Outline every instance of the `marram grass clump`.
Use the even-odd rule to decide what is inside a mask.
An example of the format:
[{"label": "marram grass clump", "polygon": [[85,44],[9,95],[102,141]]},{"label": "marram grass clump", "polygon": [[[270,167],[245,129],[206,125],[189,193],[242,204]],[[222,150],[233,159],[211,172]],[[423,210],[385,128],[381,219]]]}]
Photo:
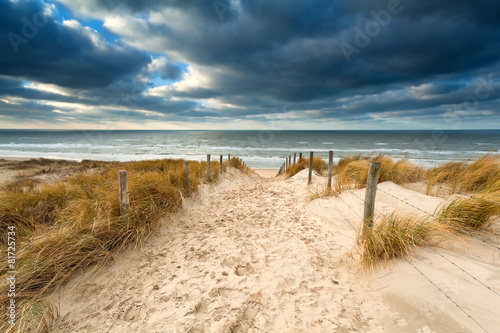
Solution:
[{"label": "marram grass clump", "polygon": [[[0,223],[3,230],[15,225],[17,246],[16,277],[16,300],[18,319],[15,326],[8,325],[6,321],[0,322],[0,330],[14,332],[46,332],[55,310],[44,301],[44,297],[69,280],[74,274],[101,266],[111,261],[114,252],[126,246],[137,246],[154,230],[160,219],[176,211],[181,205],[182,199],[188,192],[185,184],[183,160],[157,160],[136,162],[105,164],[99,172],[78,174],[65,180],[50,184],[37,184],[25,181],[4,186],[0,194]],[[206,163],[189,162],[190,184],[190,193],[195,192],[199,183],[217,180],[219,176],[219,162],[211,162],[211,177],[206,177]],[[127,170],[130,200],[130,212],[121,217],[118,199],[118,170]],[[0,312],[6,313],[8,285],[4,271],[0,278]],[[7,240],[3,236],[0,241],[5,246]],[[246,169],[238,164],[237,168]]]},{"label": "marram grass clump", "polygon": [[483,192],[474,195],[474,198],[468,197],[462,197],[454,199],[450,202],[444,205],[436,214],[441,222],[450,225],[458,232],[466,232],[476,230],[488,229],[494,221],[496,219],[500,216],[500,192]]},{"label": "marram grass clump", "polygon": [[229,166],[237,169],[245,173],[250,173],[254,171],[246,165],[241,159],[233,156],[229,162]]},{"label": "marram grass clump", "polygon": [[310,192],[308,196],[308,200],[311,201],[316,200],[314,199],[324,198],[337,195],[337,193],[325,184],[324,185],[320,185]]},{"label": "marram grass clump", "polygon": [[[293,176],[301,171],[309,168],[310,158],[302,158],[300,162],[298,161],[293,165],[292,165],[285,171],[284,176],[285,174],[285,179],[287,179]],[[328,164],[322,157],[318,156],[314,157],[313,158],[313,167],[312,165],[313,170],[321,174],[326,170],[328,170]]]},{"label": "marram grass clump", "polygon": [[373,157],[367,156],[355,155],[341,158],[334,168],[334,172],[336,176],[334,186],[335,192],[340,193],[347,189],[358,189],[366,186],[370,162],[381,162],[381,168],[378,182],[391,181],[397,184],[411,183],[422,179],[424,174],[424,169],[411,163],[405,158],[398,160],[392,158],[384,155],[380,155]]},{"label": "marram grass clump", "polygon": [[398,257],[410,258],[415,247],[422,247],[434,245],[444,240],[449,239],[452,235],[449,227],[436,221],[421,217],[417,217],[409,214],[394,213],[375,222],[372,227],[358,232],[358,237],[360,260],[360,264],[361,268],[371,270],[381,263],[387,264],[392,259]]},{"label": "marram grass clump", "polygon": [[430,169],[425,173],[428,180],[427,192],[430,193],[434,185],[443,185],[451,189],[452,192],[456,191],[468,193],[472,193],[486,191],[490,192],[495,191],[500,191],[500,156],[488,154],[470,162],[450,162],[435,168]]}]

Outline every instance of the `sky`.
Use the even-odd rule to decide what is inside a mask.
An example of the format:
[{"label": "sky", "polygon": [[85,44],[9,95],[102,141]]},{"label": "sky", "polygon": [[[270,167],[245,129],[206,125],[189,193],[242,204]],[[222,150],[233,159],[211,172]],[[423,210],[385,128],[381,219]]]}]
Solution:
[{"label": "sky", "polygon": [[405,129],[500,129],[500,2],[495,0],[129,0],[0,0],[0,129],[226,129],[382,130]]}]

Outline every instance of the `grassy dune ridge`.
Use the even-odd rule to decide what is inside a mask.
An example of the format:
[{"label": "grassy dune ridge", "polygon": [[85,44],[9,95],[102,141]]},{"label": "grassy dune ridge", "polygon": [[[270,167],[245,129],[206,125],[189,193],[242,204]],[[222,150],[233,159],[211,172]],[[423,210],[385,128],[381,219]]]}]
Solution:
[{"label": "grassy dune ridge", "polygon": [[[187,192],[183,160],[157,160],[124,163],[112,162],[98,162],[97,172],[88,173],[82,172],[58,182],[39,184],[28,177],[5,185],[0,192],[0,221],[3,231],[9,226],[15,226],[17,251],[16,270],[16,300],[18,321],[15,326],[9,326],[4,319],[0,324],[1,331],[26,332],[29,328],[45,332],[56,311],[40,299],[69,280],[75,273],[101,266],[111,261],[115,251],[127,246],[136,246],[152,232],[162,217],[174,212],[180,207]],[[219,162],[211,162],[211,180],[206,177],[206,162],[189,162],[190,192],[194,193],[200,184],[216,181],[219,176]],[[130,200],[130,212],[125,216],[120,216],[117,175],[119,170],[127,170]],[[0,281],[0,310],[5,314],[8,301],[8,287],[4,269]],[[229,165],[248,172],[238,159],[232,158]],[[6,231],[0,239],[4,257],[7,242]],[[222,168],[229,166],[226,161]]]},{"label": "grassy dune ridge", "polygon": [[[425,194],[438,196],[456,194],[460,197],[448,201],[431,216],[421,217],[394,212],[375,221],[374,227],[364,232],[360,230],[358,236],[361,268],[372,268],[381,262],[386,262],[392,258],[400,256],[409,257],[414,247],[435,245],[444,240],[449,239],[461,234],[488,229],[500,217],[500,156],[487,154],[472,161],[449,162],[437,167],[427,169],[413,164],[405,158],[398,160],[385,155],[371,156],[356,155],[343,157],[333,166],[334,178],[332,188],[320,187],[309,196],[309,200],[335,195],[337,196],[345,190],[365,188],[370,162],[381,162],[381,168],[378,182],[391,181],[400,185],[414,183],[423,185]],[[286,179],[309,167],[309,159],[303,161],[292,166],[284,173]],[[313,169],[324,176],[329,165],[320,157],[314,157]]]},{"label": "grassy dune ridge", "polygon": [[387,262],[391,258],[399,256],[408,256],[414,246],[423,246],[434,245],[445,239],[450,238],[444,236],[451,233],[456,234],[468,233],[489,228],[500,217],[500,156],[487,154],[473,161],[465,162],[450,162],[434,168],[426,169],[413,165],[405,159],[397,160],[381,155],[375,157],[359,156],[352,156],[341,159],[335,168],[336,174],[336,179],[334,191],[338,194],[347,189],[362,188],[366,186],[369,163],[373,161],[381,162],[381,170],[378,182],[391,181],[398,184],[415,183],[421,182],[426,185],[426,194],[438,195],[442,189],[446,189],[445,194],[458,193],[459,197],[448,201],[433,214],[435,218],[428,216],[424,218],[412,216],[407,214],[402,215],[395,212],[389,216],[385,216],[376,221],[373,228],[369,229],[363,234],[359,231],[361,263],[361,267],[372,267],[381,261]]},{"label": "grassy dune ridge", "polygon": [[[310,158],[306,157],[306,158],[303,157],[300,162],[298,161],[285,170],[285,179],[287,179],[293,176],[303,170],[309,168]],[[326,170],[328,170],[328,163],[324,161],[322,157],[316,157],[313,157],[313,170],[321,174]]]}]

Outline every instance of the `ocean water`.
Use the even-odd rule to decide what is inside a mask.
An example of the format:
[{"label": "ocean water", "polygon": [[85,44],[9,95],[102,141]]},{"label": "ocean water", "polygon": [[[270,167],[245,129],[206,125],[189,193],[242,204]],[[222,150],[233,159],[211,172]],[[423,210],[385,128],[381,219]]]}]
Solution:
[{"label": "ocean water", "polygon": [[500,154],[500,130],[442,131],[248,131],[137,131],[127,130],[105,131],[88,131],[10,130],[0,130],[0,157],[59,158],[76,160],[89,159],[113,161],[129,161],[166,158],[198,160],[206,160],[206,154],[211,154],[216,161],[221,153],[226,158],[228,154],[241,157],[252,168],[279,168],[288,155],[301,152],[307,156],[311,150],[317,155],[328,157],[328,150],[333,150],[336,161],[346,155],[358,154],[371,155],[384,154],[398,158],[406,157],[414,163],[425,166],[434,166],[452,160],[464,160],[476,158],[487,153]]}]

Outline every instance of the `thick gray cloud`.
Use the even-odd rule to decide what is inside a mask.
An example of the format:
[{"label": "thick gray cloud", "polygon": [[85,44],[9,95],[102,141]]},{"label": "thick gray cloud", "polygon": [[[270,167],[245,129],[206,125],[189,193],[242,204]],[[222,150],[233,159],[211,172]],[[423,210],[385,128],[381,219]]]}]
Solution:
[{"label": "thick gray cloud", "polygon": [[[168,53],[170,48],[190,62],[206,66],[229,69],[225,75],[218,75],[215,87],[227,94],[243,93],[268,94],[272,97],[285,101],[301,101],[330,96],[340,90],[344,91],[371,86],[380,86],[383,91],[388,84],[399,83],[410,84],[431,79],[437,75],[464,73],[488,66],[498,61],[500,41],[497,37],[500,32],[500,3],[482,1],[472,4],[466,1],[442,1],[438,2],[402,0],[398,6],[398,14],[391,15],[391,22],[386,26],[379,26],[380,32],[369,39],[366,46],[360,48],[356,41],[358,28],[364,31],[368,22],[373,21],[372,11],[387,10],[389,1],[314,1],[261,1],[233,1],[232,10],[238,9],[237,14],[217,21],[217,10],[197,1],[164,2],[164,8],[197,8],[197,11],[187,9],[189,19],[181,29],[167,22],[146,22],[144,30],[124,35],[125,39],[143,40],[146,48],[149,40],[160,38],[161,47]],[[351,55],[352,62],[348,63],[340,47],[341,42],[348,43],[360,51]],[[147,11],[149,4],[145,3],[139,8],[133,3],[127,2],[132,10]]]},{"label": "thick gray cloud", "polygon": [[[55,84],[79,92],[78,103],[89,105],[146,110],[159,116],[169,115],[186,119],[205,117],[233,117],[238,119],[276,113],[318,111],[306,115],[311,118],[364,119],[377,114],[389,114],[427,117],[468,110],[470,114],[498,116],[495,101],[499,100],[500,3],[489,0],[468,1],[392,0],[320,0],[316,1],[296,0],[166,0],[162,1],[72,0],[58,0],[73,11],[76,18],[97,17],[105,21],[105,26],[122,39],[114,44],[106,42],[101,47],[86,30],[66,26],[50,20],[29,43],[19,45],[19,55],[5,47],[0,52],[0,74],[14,78]],[[17,3],[5,2],[0,7],[0,13],[2,35],[23,29],[20,17],[29,17],[42,8],[21,0]],[[151,94],[145,93],[159,84],[150,77],[152,69],[164,80],[190,80],[171,59],[191,65],[207,80],[197,84],[176,86]],[[72,97],[37,91],[22,86],[21,81],[7,85],[0,80],[0,96],[21,96],[28,100],[45,99],[70,102]],[[479,88],[478,80],[486,80],[492,74],[488,87]],[[219,105],[207,104],[207,100],[216,100]],[[139,112],[133,115],[139,119],[144,113]],[[147,52],[155,54],[153,63]]]},{"label": "thick gray cloud", "polygon": [[43,7],[34,2],[20,1],[16,2],[4,1],[0,3],[0,43],[2,47],[0,51],[0,74],[32,80],[55,84],[66,87],[79,88],[105,87],[121,77],[133,75],[141,70],[151,59],[142,52],[121,45],[111,45],[103,41],[101,45],[96,45],[89,34],[85,33],[77,27],[73,28],[59,24],[44,12]]}]

